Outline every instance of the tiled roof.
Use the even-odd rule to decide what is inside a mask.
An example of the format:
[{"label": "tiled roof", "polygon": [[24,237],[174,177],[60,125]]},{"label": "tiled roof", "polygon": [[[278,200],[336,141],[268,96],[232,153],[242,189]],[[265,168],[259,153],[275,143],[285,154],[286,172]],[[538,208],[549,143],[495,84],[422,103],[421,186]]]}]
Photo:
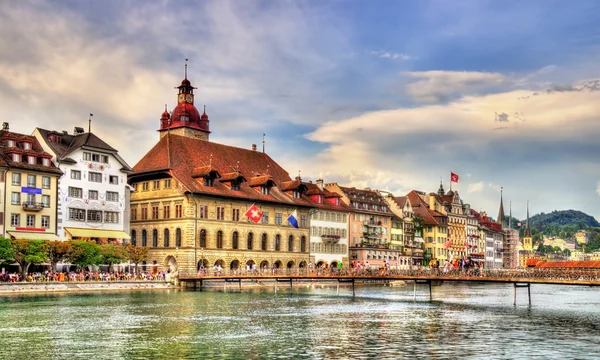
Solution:
[{"label": "tiled roof", "polygon": [[222,174],[220,179],[218,179],[222,182],[226,182],[230,181],[237,180],[244,182],[248,180],[240,173],[236,171],[237,172],[231,172],[223,174]]},{"label": "tiled roof", "polygon": [[[311,195],[323,195],[323,199],[338,197],[336,198],[341,198],[341,195],[337,194],[326,189],[325,188],[321,189],[318,184],[303,182],[302,184],[306,186],[307,190],[305,194],[310,196]],[[325,200],[320,204],[316,202],[311,199],[310,201],[317,207],[326,209],[342,211],[351,211],[351,208],[342,201],[340,200],[337,206],[330,203],[329,201]]]},{"label": "tiled roof", "polygon": [[[253,201],[262,201],[314,207],[316,206],[306,195],[297,200],[277,187],[283,183],[291,181],[289,174],[267,154],[257,151],[240,148],[173,134],[166,134],[134,167],[134,172],[129,176],[130,182],[135,182],[147,174],[158,172],[168,172],[181,183],[188,191],[201,194],[246,199]],[[232,172],[232,167],[248,181],[240,184],[240,191],[233,190],[221,181],[215,181],[212,186],[204,186],[201,178],[197,179],[191,177],[195,168],[209,165],[221,174],[227,174]],[[259,188],[253,188],[267,183],[270,179],[275,184],[268,195],[263,195]]]},{"label": "tiled roof", "polygon": [[192,177],[195,178],[211,176],[218,178],[222,177],[221,176],[218,171],[208,164],[207,166],[200,166],[193,169],[192,173]]},{"label": "tiled roof", "polygon": [[376,205],[386,209],[385,211],[376,210],[370,209],[365,209],[361,207],[355,208],[351,206],[354,210],[358,210],[369,213],[387,215],[391,215],[392,213],[387,204],[380,194],[376,191],[368,189],[357,189],[353,187],[344,187],[340,186],[340,188],[343,192],[348,198],[350,202],[355,202],[361,204]]},{"label": "tiled roof", "polygon": [[403,209],[405,205],[408,198],[406,197],[408,196],[403,196],[399,197],[394,197],[394,200],[401,210],[402,209]]},{"label": "tiled roof", "polygon": [[541,261],[537,259],[527,259],[527,266],[529,266],[529,260],[538,260],[535,265],[536,268],[555,268],[568,269],[566,268],[575,269],[600,269],[600,261],[567,261],[547,262]]},{"label": "tiled roof", "polygon": [[439,223],[435,218],[429,209],[427,203],[421,197],[417,191],[413,190],[407,194],[407,197],[410,202],[413,209],[414,214],[423,218],[423,224],[428,225],[438,225]]},{"label": "tiled roof", "polygon": [[[35,137],[30,135],[20,134],[4,130],[0,130],[0,166],[6,166],[13,168],[51,173],[59,175],[63,173],[50,161],[50,166],[44,166],[40,163],[33,164],[29,164],[26,158],[23,158],[21,162],[14,162],[10,153],[15,151],[22,154],[34,155],[39,158],[52,158],[52,155],[45,152]],[[10,139],[17,141],[32,143],[31,149],[26,150],[19,147],[7,147],[6,140]]]}]

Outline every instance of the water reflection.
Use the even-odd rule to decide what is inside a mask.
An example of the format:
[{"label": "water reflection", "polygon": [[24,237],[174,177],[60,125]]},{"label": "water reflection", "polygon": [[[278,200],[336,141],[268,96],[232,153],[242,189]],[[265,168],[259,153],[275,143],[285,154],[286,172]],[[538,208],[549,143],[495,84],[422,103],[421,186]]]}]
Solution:
[{"label": "water reflection", "polygon": [[[357,287],[357,296],[353,298],[347,288],[341,289],[339,297],[333,287],[281,289],[275,294],[272,288],[236,290],[224,293],[221,288],[213,291],[189,291],[143,292],[71,295],[25,295],[0,298],[1,358],[61,358],[308,358],[315,359],[428,357],[432,359],[451,358],[489,358],[493,359],[542,357],[595,358],[594,349],[599,348],[600,300],[597,289],[553,286],[536,286],[532,288],[533,307],[512,306],[512,286],[500,285],[462,284],[458,283],[433,288],[434,302],[429,302],[424,288],[419,288],[419,301],[413,302],[412,287]],[[527,300],[521,297],[519,304],[525,304]]]}]

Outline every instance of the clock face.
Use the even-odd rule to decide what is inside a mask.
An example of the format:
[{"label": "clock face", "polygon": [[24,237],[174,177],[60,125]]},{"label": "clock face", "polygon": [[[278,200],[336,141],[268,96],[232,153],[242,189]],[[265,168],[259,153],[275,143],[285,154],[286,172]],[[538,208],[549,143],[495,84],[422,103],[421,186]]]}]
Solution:
[{"label": "clock face", "polygon": [[182,94],[180,94],[178,99],[180,103],[181,102],[184,102],[185,100],[185,96]]},{"label": "clock face", "polygon": [[188,94],[186,98],[186,100],[188,103],[192,103],[193,101],[193,96],[190,94]]}]

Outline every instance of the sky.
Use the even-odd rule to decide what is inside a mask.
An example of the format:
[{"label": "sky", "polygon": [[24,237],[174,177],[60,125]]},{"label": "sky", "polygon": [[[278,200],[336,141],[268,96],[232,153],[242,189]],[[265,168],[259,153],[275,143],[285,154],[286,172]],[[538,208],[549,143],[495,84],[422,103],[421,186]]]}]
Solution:
[{"label": "sky", "polygon": [[600,25],[600,1],[579,0],[575,2],[542,0],[522,1],[408,1],[301,0],[293,1],[162,1],[80,0],[40,1],[3,1],[0,6],[0,117],[13,131],[30,134],[37,127],[72,132],[76,125],[87,129],[89,114],[93,112],[92,131],[118,150],[131,167],[158,141],[159,120],[165,105],[172,111],[187,57],[189,79],[196,88],[195,104],[200,110],[204,104],[210,119],[211,141],[250,149],[253,143],[260,145],[265,132],[266,152],[291,173],[313,181],[319,178],[347,186],[385,190],[401,196],[414,189],[429,192],[437,191],[441,180],[448,191],[451,171],[460,175],[459,183],[451,185],[474,210],[484,210],[496,218],[502,186],[506,212],[523,220],[529,199],[531,214],[566,209],[581,210],[600,219]]}]

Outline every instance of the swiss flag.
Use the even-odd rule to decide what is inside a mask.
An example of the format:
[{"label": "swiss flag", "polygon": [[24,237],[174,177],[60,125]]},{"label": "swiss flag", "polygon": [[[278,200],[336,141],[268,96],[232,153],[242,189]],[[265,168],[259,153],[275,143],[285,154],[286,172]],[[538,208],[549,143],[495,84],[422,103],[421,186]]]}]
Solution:
[{"label": "swiss flag", "polygon": [[453,182],[458,183],[459,181],[459,175],[452,172],[451,173],[451,182]]},{"label": "swiss flag", "polygon": [[263,216],[262,212],[257,208],[255,204],[254,204],[246,211],[245,216],[255,223],[259,223],[261,220]]},{"label": "swiss flag", "polygon": [[446,249],[450,248],[452,244],[450,240],[448,240],[444,245]]}]

